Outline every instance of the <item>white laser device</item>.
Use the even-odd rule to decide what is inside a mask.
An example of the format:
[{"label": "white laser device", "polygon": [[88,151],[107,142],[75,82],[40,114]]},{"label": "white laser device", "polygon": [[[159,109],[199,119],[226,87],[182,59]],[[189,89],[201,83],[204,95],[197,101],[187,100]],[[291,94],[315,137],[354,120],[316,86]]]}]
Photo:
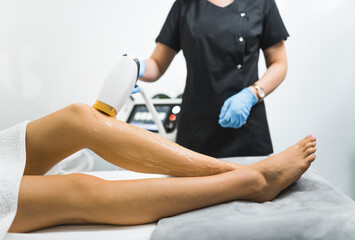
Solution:
[{"label": "white laser device", "polygon": [[123,55],[118,61],[114,68],[111,70],[105,79],[102,87],[98,97],[93,107],[99,111],[112,117],[116,117],[117,114],[121,109],[129,97],[137,81],[139,74],[140,66],[139,59],[130,57],[127,55]]},{"label": "white laser device", "polygon": [[[126,54],[120,58],[115,66],[109,73],[105,79],[102,87],[98,97],[93,107],[99,111],[103,113],[112,117],[116,117],[118,112],[120,111],[129,98],[139,77],[140,63],[138,59],[129,56]],[[155,108],[146,95],[142,88],[140,93],[141,93],[145,101],[145,104],[152,115],[154,121],[158,128],[158,132],[162,137],[166,138],[167,134],[162,122],[159,117],[157,112]]]}]

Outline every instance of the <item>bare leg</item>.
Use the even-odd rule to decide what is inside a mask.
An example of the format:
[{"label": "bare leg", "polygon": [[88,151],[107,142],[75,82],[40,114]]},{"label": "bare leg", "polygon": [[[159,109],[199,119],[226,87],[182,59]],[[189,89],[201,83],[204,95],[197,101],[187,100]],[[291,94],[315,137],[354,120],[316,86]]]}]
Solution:
[{"label": "bare leg", "polygon": [[26,164],[25,175],[40,175],[45,173],[58,162],[77,151],[84,148],[89,148],[111,163],[133,171],[151,173],[166,174],[176,176],[201,176],[212,175],[230,171],[239,167],[239,165],[226,162],[191,151],[176,144],[151,133],[104,115],[98,112],[89,106],[84,104],[75,104],[28,124],[26,140],[27,163]]},{"label": "bare leg", "polygon": [[195,209],[239,198],[245,197],[249,192],[254,193],[256,186],[256,181],[252,180],[252,176],[240,171],[237,175],[231,172],[207,177],[152,179],[120,181],[107,181],[94,177],[82,174],[73,174],[61,176],[24,176],[20,190],[18,211],[10,231],[15,232],[26,232],[54,225],[67,224],[100,223],[106,224],[129,225],[153,222],[163,217],[173,215]]},{"label": "bare leg", "polygon": [[315,137],[308,137],[281,153],[258,163],[248,166],[234,165],[190,151],[155,135],[105,116],[85,105],[76,104],[29,124],[26,137],[27,164],[24,174],[43,174],[51,167],[65,157],[82,148],[90,148],[112,163],[136,171],[158,173],[167,173],[178,176],[186,176],[219,175],[205,177],[158,179],[123,181],[107,181],[79,174],[64,176],[24,176],[20,189],[19,206],[11,231],[22,232],[59,224],[82,223],[137,224],[155,221],[160,218],[219,203],[237,199],[249,200],[259,202],[271,200],[300,177],[315,159]]},{"label": "bare leg", "polygon": [[315,137],[308,137],[281,153],[258,163],[241,167],[236,170],[212,176],[196,177],[118,181],[107,181],[81,174],[73,174],[65,176],[24,176],[20,190],[18,211],[10,231],[15,232],[26,232],[45,227],[62,224],[99,223],[126,225],[153,222],[163,217],[170,216],[195,209],[237,199],[262,202],[274,199],[280,192],[301,177],[315,159]]}]

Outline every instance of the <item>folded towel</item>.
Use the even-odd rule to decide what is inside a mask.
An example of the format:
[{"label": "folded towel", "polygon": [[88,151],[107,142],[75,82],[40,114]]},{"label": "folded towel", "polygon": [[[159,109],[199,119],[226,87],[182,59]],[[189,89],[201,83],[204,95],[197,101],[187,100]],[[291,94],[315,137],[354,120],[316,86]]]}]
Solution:
[{"label": "folded towel", "polygon": [[11,128],[0,131],[0,239],[3,239],[9,229],[16,214],[19,190],[20,185],[26,161],[25,140],[27,122],[24,122]]}]

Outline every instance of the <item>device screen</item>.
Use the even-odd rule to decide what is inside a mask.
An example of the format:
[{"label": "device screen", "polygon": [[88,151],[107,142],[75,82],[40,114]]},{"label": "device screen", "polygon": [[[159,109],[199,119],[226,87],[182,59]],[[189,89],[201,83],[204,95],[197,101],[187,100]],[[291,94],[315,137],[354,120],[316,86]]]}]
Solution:
[{"label": "device screen", "polygon": [[[154,123],[152,115],[148,110],[146,106],[144,105],[135,105],[127,122],[138,127],[143,128],[147,130],[157,132],[158,128],[156,124]],[[158,115],[163,124],[166,119],[167,115],[169,114],[171,110],[171,106],[167,105],[155,105],[156,110],[158,113]]]}]

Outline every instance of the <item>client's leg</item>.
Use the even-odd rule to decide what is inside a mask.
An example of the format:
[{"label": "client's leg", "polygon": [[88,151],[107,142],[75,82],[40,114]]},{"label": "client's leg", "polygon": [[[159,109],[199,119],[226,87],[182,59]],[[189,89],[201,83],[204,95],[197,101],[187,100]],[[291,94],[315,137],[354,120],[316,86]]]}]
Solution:
[{"label": "client's leg", "polygon": [[24,232],[55,225],[61,224],[100,223],[125,225],[146,223],[155,221],[163,217],[174,215],[195,209],[237,199],[261,202],[273,199],[284,189],[300,178],[315,158],[315,138],[309,136],[281,153],[258,163],[241,167],[236,170],[212,176],[188,178],[174,178],[119,181],[107,181],[81,174],[74,174],[63,176],[24,176],[20,190],[18,211],[10,231],[15,232]]},{"label": "client's leg", "polygon": [[142,172],[166,174],[176,176],[200,176],[217,174],[229,171],[238,167],[238,165],[229,163],[191,151],[154,134],[104,115],[85,104],[74,104],[38,120],[32,122],[27,126],[26,141],[27,162],[26,164],[25,175],[30,175],[43,174],[61,160],[79,150],[83,148],[89,148],[108,161],[114,164],[130,170]]},{"label": "client's leg", "polygon": [[237,173],[230,172],[213,176],[198,177],[154,179],[119,181],[107,181],[94,177],[82,174],[75,174],[60,176],[24,176],[20,189],[19,201],[17,214],[10,230],[12,232],[26,232],[54,225],[67,224],[100,223],[107,224],[128,225],[148,223],[156,221],[160,218],[219,203],[245,197],[257,190],[257,181],[254,180],[256,174],[247,173],[242,170]]}]

